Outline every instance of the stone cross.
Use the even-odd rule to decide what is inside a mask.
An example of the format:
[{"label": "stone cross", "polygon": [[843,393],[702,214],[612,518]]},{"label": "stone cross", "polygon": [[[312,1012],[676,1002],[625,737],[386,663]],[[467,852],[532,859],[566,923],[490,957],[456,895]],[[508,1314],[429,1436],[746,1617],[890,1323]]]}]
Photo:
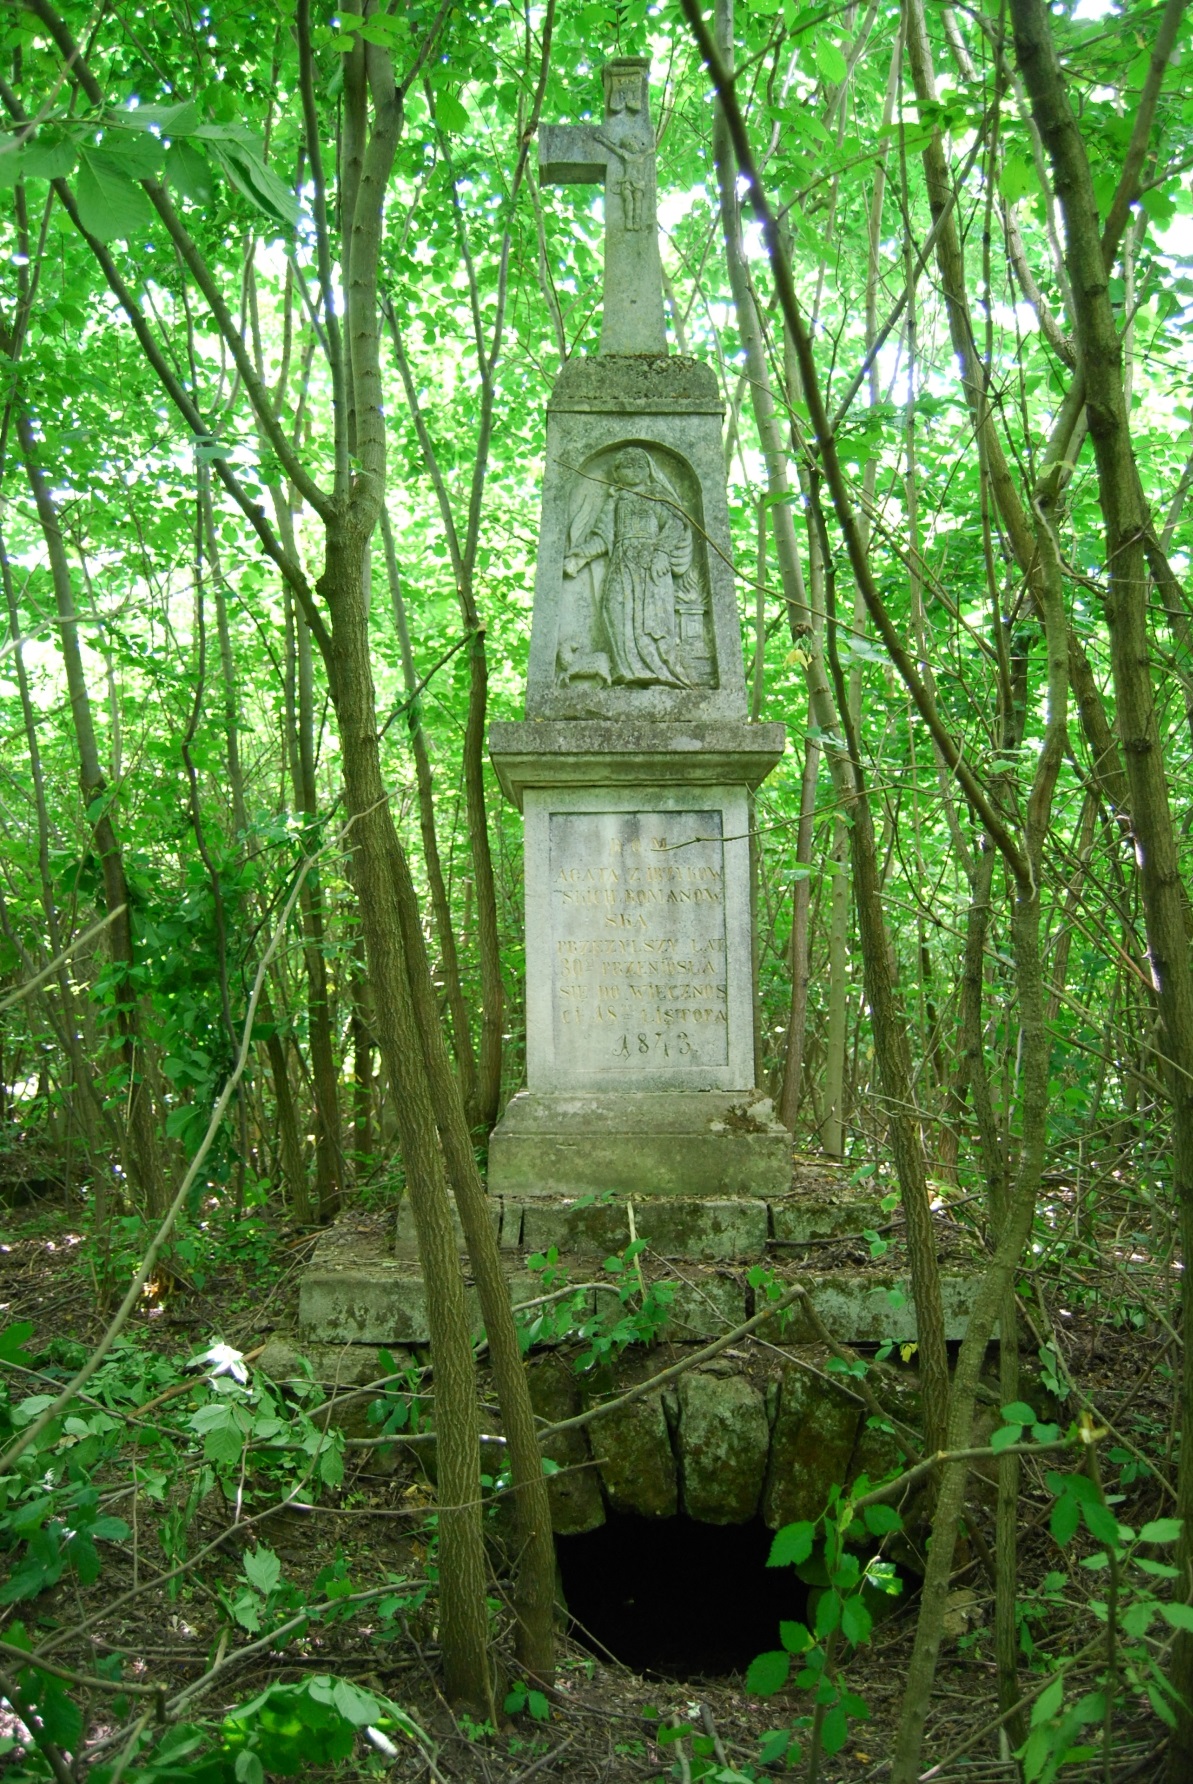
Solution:
[{"label": "stone cross", "polygon": [[656,144],[649,111],[649,60],[628,56],[609,61],[602,69],[605,105],[602,124],[543,126],[540,132],[540,181],[545,184],[604,184],[606,192],[603,313],[600,354],[663,355],[667,354],[656,208]]}]

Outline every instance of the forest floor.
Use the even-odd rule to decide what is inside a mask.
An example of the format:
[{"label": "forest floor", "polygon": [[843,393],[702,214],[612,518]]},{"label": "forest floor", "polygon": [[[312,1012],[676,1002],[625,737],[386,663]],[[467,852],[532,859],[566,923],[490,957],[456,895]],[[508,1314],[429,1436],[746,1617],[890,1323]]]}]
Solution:
[{"label": "forest floor", "polygon": [[[275,1682],[331,1673],[398,1702],[435,1742],[432,1762],[412,1743],[399,1743],[396,1758],[360,1748],[333,1776],[528,1784],[530,1778],[617,1781],[701,1777],[700,1736],[714,1728],[728,1768],[757,1767],[760,1737],[806,1713],[806,1700],[790,1689],[767,1701],[747,1697],[742,1676],[678,1679],[639,1675],[567,1634],[546,1721],[507,1716],[496,1735],[452,1714],[438,1689],[431,1608],[420,1604],[427,1560],[429,1490],[416,1468],[367,1449],[347,1452],[344,1480],[277,1511],[278,1485],[240,1475],[239,1490],[207,1486],[185,1519],[181,1509],[201,1461],[169,1435],[169,1415],[190,1401],[182,1366],[218,1342],[247,1355],[293,1326],[297,1276],[314,1241],[254,1217],[221,1231],[212,1265],[187,1273],[186,1248],[149,1288],[120,1353],[141,1378],[132,1399],[162,1409],[110,1456],[94,1478],[103,1502],[130,1526],[126,1538],[102,1543],[103,1568],[89,1585],[69,1570],[35,1596],[4,1607],[10,1640],[17,1619],[59,1666],[94,1680],[122,1656],[123,1680],[162,1687],[167,1699],[219,1667],[201,1703],[207,1724]],[[1111,1312],[1113,1297],[1091,1294],[1063,1310],[1068,1373],[1123,1447],[1116,1517],[1137,1526],[1173,1511],[1164,1482],[1171,1479],[1172,1409],[1164,1325]],[[50,1383],[62,1379],[103,1332],[110,1297],[99,1292],[105,1274],[120,1283],[123,1245],[134,1258],[141,1234],[130,1222],[106,1257],[77,1225],[81,1214],[55,1198],[0,1212],[0,1325],[31,1321],[30,1350]],[[924,1752],[936,1784],[990,1784],[1018,1776],[998,1745],[990,1586],[975,1561],[959,1569]],[[1020,1538],[1021,1592],[1034,1652],[1021,1671],[1025,1689],[1096,1636],[1099,1625],[1088,1605],[1097,1584],[1076,1551],[1060,1557],[1046,1527],[1052,1499],[1035,1464],[1024,1469]],[[849,1662],[848,1685],[868,1706],[842,1750],[821,1762],[820,1784],[851,1784],[885,1775],[918,1602],[912,1589]],[[277,1651],[229,1613],[245,1589],[244,1554],[258,1538],[279,1559],[286,1588],[316,1600],[329,1579],[348,1580],[356,1593],[391,1584],[406,1609],[314,1623]],[[1126,1691],[1107,1769],[1099,1752],[1063,1767],[1062,1780],[1159,1777],[1165,1730],[1141,1692]],[[90,1693],[82,1696],[90,1747],[129,1722],[128,1705]],[[662,1718],[692,1725],[680,1748],[657,1742]],[[1101,1662],[1097,1653],[1071,1676],[1077,1690],[1093,1688]],[[189,1557],[190,1569],[170,1582],[164,1573]]]}]

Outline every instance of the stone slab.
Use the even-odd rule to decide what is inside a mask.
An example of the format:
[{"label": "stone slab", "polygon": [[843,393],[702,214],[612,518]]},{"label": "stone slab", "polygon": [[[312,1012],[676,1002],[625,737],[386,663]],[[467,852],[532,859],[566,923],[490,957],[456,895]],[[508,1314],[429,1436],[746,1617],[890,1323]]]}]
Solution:
[{"label": "stone slab", "polygon": [[776,1242],[795,1245],[809,1244],[818,1240],[861,1234],[865,1229],[875,1229],[885,1224],[889,1218],[877,1202],[859,1199],[845,1193],[837,1197],[811,1198],[797,1193],[771,1202],[772,1237]]},{"label": "stone slab", "polygon": [[579,720],[495,721],[489,729],[489,753],[505,795],[521,810],[528,788],[667,784],[702,785],[722,783],[755,788],[775,767],[785,751],[785,727],[779,723],[753,724],[730,721],[675,724],[628,720],[616,724]]},{"label": "stone slab", "polygon": [[489,1142],[489,1185],[491,1192],[516,1200],[542,1195],[600,1196],[609,1190],[624,1195],[744,1196],[759,1200],[787,1191],[791,1178],[791,1137],[774,1117],[768,1101],[753,1094],[700,1093],[688,1095],[634,1091],[618,1096],[519,1093],[508,1105]]},{"label": "stone slab", "polygon": [[527,1085],[533,1093],[749,1090],[754,1086],[751,926],[747,796],[743,786],[688,788],[657,785],[633,788],[533,789],[525,794]]},{"label": "stone slab", "polygon": [[[909,1277],[898,1273],[839,1270],[831,1274],[804,1279],[817,1314],[833,1338],[848,1343],[916,1342],[918,1334],[916,1310]],[[953,1342],[963,1339],[982,1272],[943,1274],[941,1284],[946,1340]],[[797,1308],[781,1339],[787,1343],[814,1342],[816,1336]],[[762,1335],[774,1341],[781,1328],[771,1330],[769,1322],[762,1329]]]},{"label": "stone slab", "polygon": [[[744,1199],[695,1199],[683,1197],[633,1198],[633,1233],[626,1200],[608,1200],[536,1198],[521,1205],[521,1249],[528,1253],[547,1251],[553,1246],[561,1253],[603,1257],[624,1250],[634,1236],[644,1241],[651,1252],[661,1257],[714,1262],[756,1258],[764,1254],[768,1233],[768,1211],[766,1202]],[[505,1223],[514,1226],[516,1204],[506,1202]]]},{"label": "stone slab", "polygon": [[[412,1207],[408,1196],[404,1196],[398,1210],[395,1228],[394,1243],[395,1255],[399,1257],[417,1257],[417,1236]],[[502,1219],[502,1205],[499,1199],[491,1198],[487,1210],[494,1235],[500,1243]],[[453,1229],[458,1249],[464,1253],[467,1249],[463,1229],[455,1201],[453,1196],[450,1206]]]},{"label": "stone slab", "polygon": [[658,1333],[663,1342],[706,1342],[741,1324],[747,1316],[747,1290],[744,1282],[729,1276],[709,1274],[673,1283],[674,1292],[668,1318]]},{"label": "stone slab", "polygon": [[[560,1535],[582,1534],[605,1523],[605,1508],[597,1471],[592,1462],[587,1430],[580,1428],[561,1434],[543,1446],[544,1457],[558,1464],[562,1473],[549,1475],[547,1483],[553,1530]],[[554,1357],[536,1359],[528,1371],[530,1397],[535,1415],[549,1423],[560,1423],[583,1410],[583,1393],[574,1371]]]},{"label": "stone slab", "polygon": [[[299,1333],[304,1339],[334,1344],[426,1345],[430,1340],[424,1277],[415,1259],[364,1258],[359,1261],[320,1265],[318,1260],[304,1273],[299,1286]],[[514,1307],[543,1294],[541,1279],[530,1272],[519,1272],[508,1277],[511,1297]],[[479,1338],[484,1330],[475,1286],[465,1288],[469,1317],[474,1337]]]},{"label": "stone slab", "polygon": [[858,1400],[830,1387],[806,1371],[797,1367],[784,1370],[781,1382],[779,1408],[771,1439],[769,1464],[761,1511],[767,1526],[775,1530],[790,1522],[815,1520],[823,1513],[831,1485],[845,1483],[864,1409]]}]

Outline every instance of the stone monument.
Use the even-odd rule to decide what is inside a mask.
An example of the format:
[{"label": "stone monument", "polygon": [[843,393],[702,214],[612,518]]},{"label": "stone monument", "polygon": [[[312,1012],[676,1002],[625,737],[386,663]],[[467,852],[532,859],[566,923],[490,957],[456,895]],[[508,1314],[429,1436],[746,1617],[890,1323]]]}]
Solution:
[{"label": "stone monument", "polygon": [[[646,62],[624,58],[605,66],[602,122],[541,131],[542,179],[606,184],[605,303],[599,354],[564,365],[551,396],[525,720],[492,725],[489,748],[503,788],[526,814],[527,1088],[512,1098],[490,1141],[490,1211],[515,1305],[525,1307],[535,1348],[557,1344],[534,1254],[551,1254],[595,1311],[595,1261],[641,1239],[646,1270],[667,1284],[666,1342],[701,1344],[760,1314],[750,1263],[763,1260],[780,1284],[796,1272],[810,1307],[763,1327],[770,1380],[736,1368],[736,1349],[684,1377],[673,1397],[655,1390],[586,1431],[572,1428],[548,1444],[553,1528],[563,1536],[594,1530],[610,1511],[734,1524],[760,1515],[770,1528],[818,1517],[833,1486],[900,1465],[899,1447],[828,1367],[822,1332],[851,1343],[914,1342],[918,1326],[905,1259],[893,1232],[891,1254],[876,1265],[867,1240],[888,1216],[829,1167],[792,1163],[791,1139],[755,1086],[748,797],[783,754],[783,726],[749,724],[733,578],[717,382],[706,365],[666,353]],[[429,1338],[424,1280],[408,1201],[391,1232],[386,1216],[350,1209],[322,1237],[300,1284],[298,1332],[306,1360],[280,1341],[261,1364],[282,1380],[307,1368],[324,1384],[376,1380],[399,1356],[418,1361]],[[548,1424],[573,1416],[594,1385],[545,1348],[530,1368],[534,1409]],[[944,1278],[947,1336],[962,1337],[973,1293],[964,1264]],[[631,1350],[595,1391],[623,1388],[658,1370],[658,1357]],[[886,1388],[893,1417],[915,1417],[903,1379],[892,1370]],[[469,1312],[479,1336],[481,1308],[469,1286]]]},{"label": "stone monument", "polygon": [[512,1099],[490,1141],[490,1193],[517,1196],[783,1194],[791,1182],[791,1139],[755,1086],[748,797],[783,754],[784,727],[748,721],[727,509],[719,389],[710,367],[667,352],[656,209],[656,167],[646,59],[620,58],[605,65],[602,122],[541,129],[540,176],[544,182],[605,184],[605,301],[598,355],[565,363],[550,399],[525,720],[492,725],[489,750],[503,789],[526,815],[527,1088]]}]

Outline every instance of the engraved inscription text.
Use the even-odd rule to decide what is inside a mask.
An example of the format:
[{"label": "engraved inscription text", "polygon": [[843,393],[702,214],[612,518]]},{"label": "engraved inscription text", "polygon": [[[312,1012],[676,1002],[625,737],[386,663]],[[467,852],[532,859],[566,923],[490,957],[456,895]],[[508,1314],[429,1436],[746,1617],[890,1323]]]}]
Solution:
[{"label": "engraved inscription text", "polygon": [[556,1065],[581,1072],[661,1070],[676,1073],[728,1063],[724,865],[721,816],[718,811],[553,813],[550,817],[550,884],[553,1017]]}]

